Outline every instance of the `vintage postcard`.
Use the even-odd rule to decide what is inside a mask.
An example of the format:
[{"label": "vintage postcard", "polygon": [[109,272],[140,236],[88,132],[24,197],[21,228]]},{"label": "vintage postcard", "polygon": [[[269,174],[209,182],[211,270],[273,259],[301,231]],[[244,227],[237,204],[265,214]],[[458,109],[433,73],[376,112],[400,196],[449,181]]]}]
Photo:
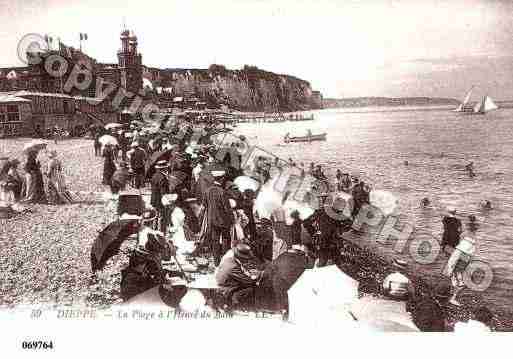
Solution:
[{"label": "vintage postcard", "polygon": [[[163,353],[171,346],[177,355],[259,355],[289,349],[315,348],[313,336],[337,344],[340,336],[355,344],[344,353],[358,355],[364,347],[376,355],[394,354],[381,333],[395,332],[413,340],[412,332],[460,333],[464,341],[484,333],[513,331],[513,2],[506,0],[315,0],[162,0],[136,1],[0,0],[0,248],[0,316],[5,347],[21,354],[134,353],[151,348]],[[465,343],[452,349],[471,348]]]}]

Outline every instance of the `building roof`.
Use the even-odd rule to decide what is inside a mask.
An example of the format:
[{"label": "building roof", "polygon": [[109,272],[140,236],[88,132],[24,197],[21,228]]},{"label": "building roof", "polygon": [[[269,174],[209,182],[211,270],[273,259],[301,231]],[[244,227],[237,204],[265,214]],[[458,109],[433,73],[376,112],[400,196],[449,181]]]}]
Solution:
[{"label": "building roof", "polygon": [[4,96],[11,97],[22,98],[25,100],[30,102],[30,100],[25,99],[22,97],[27,96],[53,97],[67,99],[80,100],[84,100],[101,102],[101,99],[89,97],[75,96],[70,96],[65,94],[57,93],[36,92],[24,90],[19,91],[0,92],[0,99]]},{"label": "building roof", "polygon": [[16,103],[23,102],[31,102],[30,100],[20,97],[16,96],[12,94],[4,93],[0,93],[0,103],[11,103],[18,102]]}]

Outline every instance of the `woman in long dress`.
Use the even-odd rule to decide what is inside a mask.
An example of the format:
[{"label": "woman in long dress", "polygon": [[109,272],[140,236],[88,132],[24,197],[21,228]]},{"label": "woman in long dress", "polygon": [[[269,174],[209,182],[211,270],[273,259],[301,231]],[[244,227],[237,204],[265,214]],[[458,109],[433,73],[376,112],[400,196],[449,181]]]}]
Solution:
[{"label": "woman in long dress", "polygon": [[4,219],[9,218],[13,215],[13,211],[11,207],[14,202],[14,194],[10,185],[9,186],[8,177],[9,163],[8,158],[2,158],[0,161],[0,219]]},{"label": "woman in long dress", "polygon": [[44,185],[40,162],[37,159],[38,151],[31,151],[27,153],[27,161],[25,165],[26,178],[25,195],[23,202],[36,203],[47,203],[46,195],[44,189]]},{"label": "woman in long dress", "polygon": [[114,155],[111,145],[104,146],[105,147],[103,155],[105,159],[104,161],[103,176],[103,181],[102,183],[107,186],[110,186],[112,181],[112,177],[116,169],[116,168],[114,160]]},{"label": "woman in long dress", "polygon": [[54,149],[48,154],[49,160],[47,167],[46,175],[48,179],[48,188],[49,202],[55,204],[66,204],[74,202],[69,191],[67,190],[63,174],[61,161],[57,159],[57,153]]},{"label": "woman in long dress", "polygon": [[12,159],[8,164],[7,181],[13,192],[16,202],[21,200],[23,185],[24,187],[24,179],[22,175],[18,171],[18,166],[20,162],[18,159]]}]

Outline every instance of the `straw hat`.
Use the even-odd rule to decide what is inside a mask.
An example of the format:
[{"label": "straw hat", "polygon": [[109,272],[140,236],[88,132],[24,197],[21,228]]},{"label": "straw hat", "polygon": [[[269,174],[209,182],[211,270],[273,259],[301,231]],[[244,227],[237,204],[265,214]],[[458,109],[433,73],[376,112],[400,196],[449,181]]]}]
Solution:
[{"label": "straw hat", "polygon": [[235,258],[241,261],[247,261],[253,258],[253,254],[249,245],[241,243],[236,246],[233,250],[234,256]]},{"label": "straw hat", "polygon": [[448,214],[453,215],[453,216],[456,215],[456,211],[457,212],[455,207],[451,206],[448,206],[447,209]]},{"label": "straw hat", "polygon": [[224,176],[226,172],[223,170],[213,170],[215,171],[211,171],[213,177],[220,177]]},{"label": "straw hat", "polygon": [[459,243],[456,247],[456,249],[466,254],[471,255],[475,252],[475,242],[473,238],[469,237],[464,237]]},{"label": "straw hat", "polygon": [[162,161],[158,161],[155,165],[156,170],[157,169],[161,169],[168,168],[169,166],[168,162],[164,160],[160,160]]},{"label": "straw hat", "polygon": [[171,193],[173,194],[166,194],[162,197],[161,201],[164,206],[165,206],[169,205],[177,200],[178,196],[176,193]]},{"label": "straw hat", "polygon": [[55,150],[51,150],[50,152],[49,150],[48,156],[49,158],[53,158],[57,157],[57,151]]},{"label": "straw hat", "polygon": [[169,282],[172,287],[178,287],[187,286],[187,281],[184,279],[180,277],[171,277],[170,279],[169,277]]},{"label": "straw hat", "polygon": [[120,217],[120,220],[139,220],[143,217],[140,216],[126,213],[122,213]]}]

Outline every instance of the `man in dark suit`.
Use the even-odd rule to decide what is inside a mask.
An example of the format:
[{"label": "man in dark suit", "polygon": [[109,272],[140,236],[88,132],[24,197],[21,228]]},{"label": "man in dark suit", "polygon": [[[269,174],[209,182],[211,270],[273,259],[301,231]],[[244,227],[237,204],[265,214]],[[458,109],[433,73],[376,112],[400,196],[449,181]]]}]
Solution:
[{"label": "man in dark suit", "polygon": [[158,211],[161,222],[160,227],[162,232],[166,228],[167,224],[164,216],[163,215],[164,207],[162,203],[162,196],[169,193],[169,182],[167,176],[165,172],[168,167],[167,161],[158,161],[155,167],[155,172],[151,179],[151,205]]},{"label": "man in dark suit", "polygon": [[141,148],[139,146],[138,141],[131,144],[133,150],[129,151],[130,161],[131,167],[134,174],[134,188],[138,189],[144,186],[145,172],[146,157],[146,152]]},{"label": "man in dark suit", "polygon": [[224,171],[211,171],[215,181],[208,189],[205,198],[207,213],[207,225],[209,229],[210,235],[209,241],[213,252],[216,266],[219,265],[221,258],[230,248],[231,239],[230,230],[235,221],[233,213],[227,196],[222,186],[221,181],[225,173]]}]

